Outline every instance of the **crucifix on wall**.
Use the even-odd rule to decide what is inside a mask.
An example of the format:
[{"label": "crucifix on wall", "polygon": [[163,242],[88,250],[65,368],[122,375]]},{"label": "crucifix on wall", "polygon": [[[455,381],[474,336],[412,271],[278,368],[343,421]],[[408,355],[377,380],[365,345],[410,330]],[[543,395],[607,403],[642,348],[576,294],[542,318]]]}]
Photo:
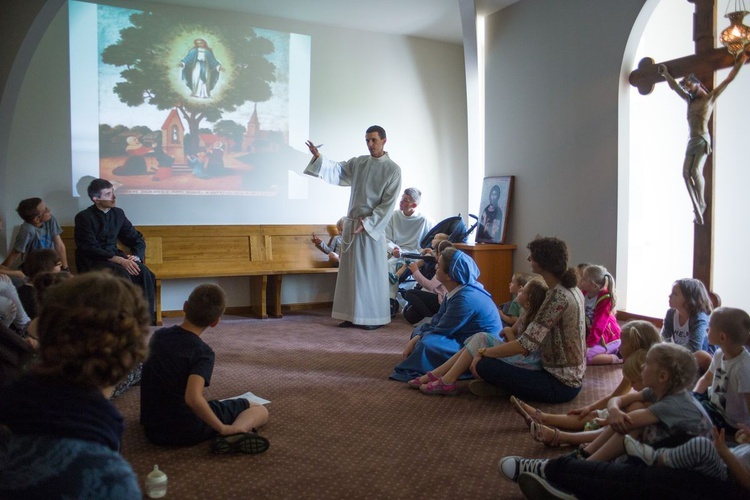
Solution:
[{"label": "crucifix on wall", "polygon": [[[724,48],[715,48],[716,28],[716,15],[715,0],[686,0],[695,4],[693,23],[693,37],[696,54],[656,64],[652,58],[643,58],[629,77],[629,82],[643,95],[649,94],[656,83],[667,82],[677,93],[681,88],[688,101],[688,121],[691,137],[684,164],[686,185],[695,211],[693,271],[693,276],[701,281],[711,290],[711,282],[713,227],[712,221],[713,191],[713,158],[710,147],[710,138],[715,136],[714,123],[711,115],[716,98],[733,79],[747,59],[746,48],[735,58]],[[695,88],[699,85],[688,82],[683,88],[674,79],[691,76],[705,87],[700,97],[702,101],[690,99],[688,88]],[[716,70],[733,67],[726,80],[714,88]],[[700,138],[693,140],[694,134]]]}]

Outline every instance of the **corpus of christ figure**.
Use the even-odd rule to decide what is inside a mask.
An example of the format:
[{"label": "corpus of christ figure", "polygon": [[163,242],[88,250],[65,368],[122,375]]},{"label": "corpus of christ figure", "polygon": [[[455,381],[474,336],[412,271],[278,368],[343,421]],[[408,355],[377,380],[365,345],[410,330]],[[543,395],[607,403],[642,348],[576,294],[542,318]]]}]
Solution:
[{"label": "corpus of christ figure", "polygon": [[670,88],[688,103],[687,118],[689,129],[689,137],[683,165],[683,176],[693,207],[696,224],[703,225],[703,214],[706,208],[704,193],[704,186],[703,169],[706,159],[711,152],[711,138],[708,131],[708,124],[716,101],[719,96],[735,78],[748,57],[747,53],[743,52],[737,55],[735,64],[726,79],[709,92],[693,74],[688,75],[679,83],[672,77],[664,64],[658,65],[658,73],[665,78]]}]

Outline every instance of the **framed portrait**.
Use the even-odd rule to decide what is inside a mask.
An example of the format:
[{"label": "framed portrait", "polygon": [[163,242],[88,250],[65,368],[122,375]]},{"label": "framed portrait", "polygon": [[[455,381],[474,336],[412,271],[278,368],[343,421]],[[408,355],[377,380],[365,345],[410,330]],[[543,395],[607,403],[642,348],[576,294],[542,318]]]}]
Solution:
[{"label": "framed portrait", "polygon": [[484,177],[476,236],[476,242],[501,244],[505,243],[507,224],[514,180],[514,176]]}]

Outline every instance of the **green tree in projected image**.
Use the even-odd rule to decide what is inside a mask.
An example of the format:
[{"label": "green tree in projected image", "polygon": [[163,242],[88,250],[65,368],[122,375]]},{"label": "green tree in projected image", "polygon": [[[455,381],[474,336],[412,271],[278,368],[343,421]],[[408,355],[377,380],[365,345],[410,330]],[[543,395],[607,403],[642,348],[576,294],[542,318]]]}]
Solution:
[{"label": "green tree in projected image", "polygon": [[[187,123],[193,144],[186,144],[186,152],[196,151],[199,128],[203,120],[215,123],[221,119],[224,112],[231,112],[246,102],[264,102],[272,97],[270,82],[275,82],[275,66],[264,57],[274,52],[274,44],[269,40],[259,36],[244,22],[227,15],[219,22],[202,19],[171,11],[167,13],[141,12],[130,15],[131,26],[120,30],[120,39],[102,50],[102,62],[124,68],[120,73],[122,80],[112,89],[122,103],[134,107],[146,103],[162,110],[176,108]],[[210,85],[200,95],[178,69],[186,65],[192,49],[202,47],[220,67],[214,74]]]},{"label": "green tree in projected image", "polygon": [[228,138],[234,142],[234,144],[242,144],[242,137],[245,133],[246,129],[243,125],[231,120],[221,120],[214,126],[213,131],[217,135]]}]

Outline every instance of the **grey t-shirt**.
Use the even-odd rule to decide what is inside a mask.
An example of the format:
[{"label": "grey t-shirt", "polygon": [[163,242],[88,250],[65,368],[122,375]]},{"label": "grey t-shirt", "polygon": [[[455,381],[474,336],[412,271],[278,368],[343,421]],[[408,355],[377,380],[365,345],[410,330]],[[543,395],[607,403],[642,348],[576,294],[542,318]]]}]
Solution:
[{"label": "grey t-shirt", "polygon": [[685,390],[669,395],[658,401],[653,391],[646,387],[643,391],[644,401],[654,403],[647,408],[659,419],[660,423],[649,425],[643,428],[641,441],[647,444],[653,444],[672,436],[683,434],[694,437],[701,436],[711,438],[712,423],[704,409],[689,391]]},{"label": "grey t-shirt", "polygon": [[43,223],[41,227],[37,227],[25,221],[21,226],[13,247],[17,251],[24,254],[24,259],[31,252],[42,249],[54,249],[54,238],[62,233],[62,229],[53,214],[49,220]]}]

